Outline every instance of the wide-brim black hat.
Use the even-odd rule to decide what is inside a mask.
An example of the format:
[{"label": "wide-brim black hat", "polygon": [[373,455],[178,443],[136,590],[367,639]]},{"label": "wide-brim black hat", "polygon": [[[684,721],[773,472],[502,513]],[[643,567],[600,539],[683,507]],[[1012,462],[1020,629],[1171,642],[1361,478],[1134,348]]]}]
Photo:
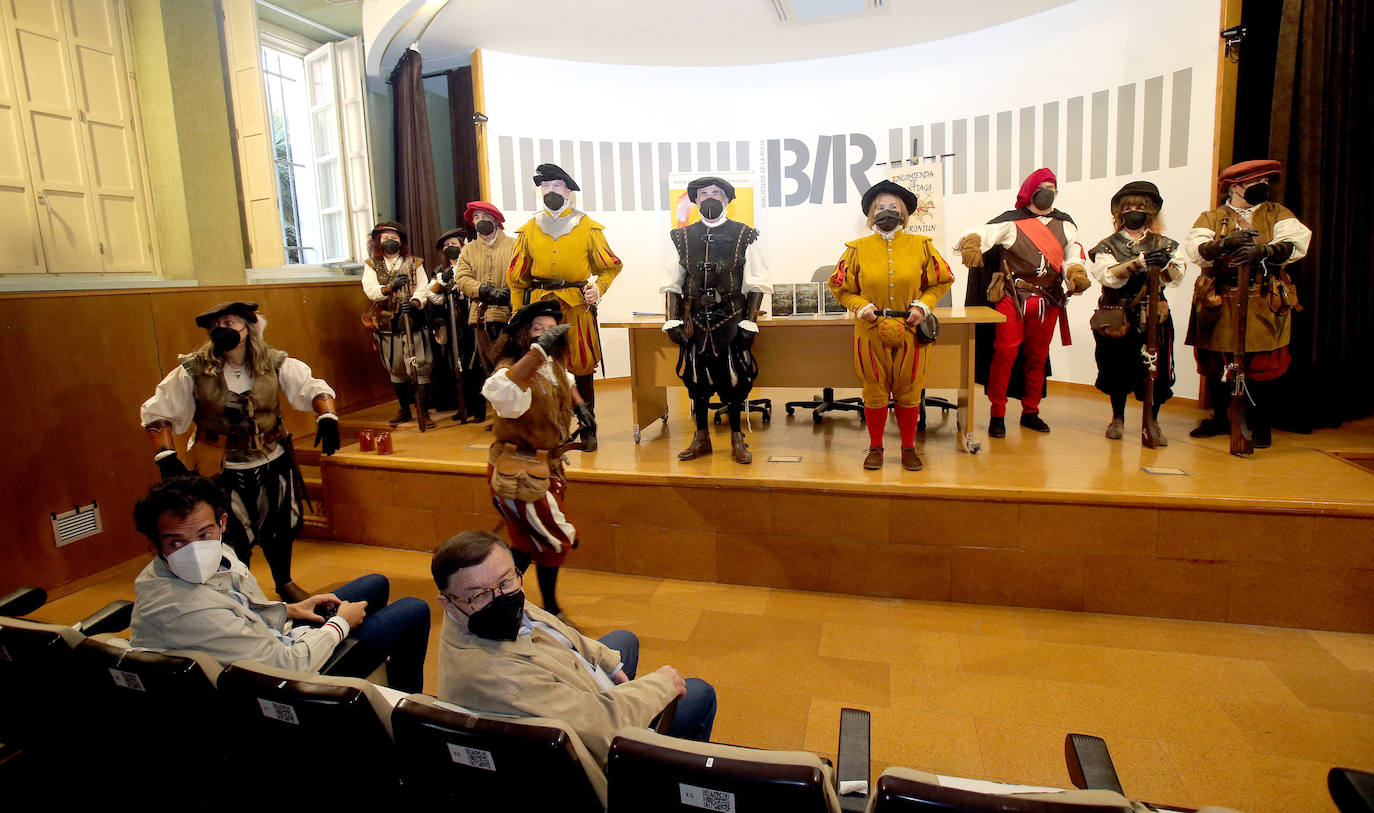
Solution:
[{"label": "wide-brim black hat", "polygon": [[216,318],[222,315],[227,314],[237,315],[249,324],[258,322],[257,310],[259,306],[257,302],[235,301],[230,301],[217,304],[195,316],[195,322],[198,327],[208,329]]},{"label": "wide-brim black hat", "polygon": [[1133,195],[1144,197],[1153,201],[1157,209],[1162,207],[1163,199],[1156,185],[1148,181],[1131,181],[1125,185],[1112,196],[1111,205],[1113,209],[1122,198]]},{"label": "wide-brim black hat", "polygon": [[714,185],[720,187],[725,194],[728,202],[735,200],[736,194],[734,186],[721,178],[708,176],[695,179],[688,184],[687,191],[687,196],[690,201],[696,202],[698,192],[706,187]]},{"label": "wide-brim black hat", "polygon": [[402,242],[408,244],[408,233],[403,225],[394,221],[379,221],[370,232],[370,236],[375,239],[378,233],[385,229],[395,230],[399,235]]},{"label": "wide-brim black hat", "polygon": [[866,216],[869,212],[872,204],[878,195],[886,193],[894,195],[902,201],[906,208],[909,215],[917,209],[918,199],[914,193],[902,186],[891,181],[883,180],[872,186],[861,197],[861,210]]},{"label": "wide-brim black hat", "polygon": [[506,333],[512,336],[517,336],[524,330],[530,326],[535,318],[542,316],[548,316],[561,321],[562,315],[561,300],[555,297],[551,297],[525,306],[512,315],[505,329]]},{"label": "wide-brim black hat", "polygon": [[445,241],[450,238],[457,237],[465,240],[469,239],[468,229],[461,227],[456,227],[441,234],[436,241],[435,246],[435,251],[442,251]]},{"label": "wide-brim black hat", "polygon": [[548,181],[563,181],[570,191],[580,191],[580,187],[567,172],[555,164],[545,163],[537,166],[533,181],[535,185]]}]

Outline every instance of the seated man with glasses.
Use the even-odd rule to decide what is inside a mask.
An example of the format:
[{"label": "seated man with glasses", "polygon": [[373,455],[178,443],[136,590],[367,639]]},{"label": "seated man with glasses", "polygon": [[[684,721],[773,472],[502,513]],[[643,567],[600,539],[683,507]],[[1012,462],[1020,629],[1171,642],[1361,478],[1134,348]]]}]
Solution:
[{"label": "seated man with glasses", "polygon": [[669,735],[705,741],[709,738],[717,710],[713,686],[697,678],[683,679],[673,667],[666,666],[636,679],[639,644],[635,634],[619,629],[597,641],[586,637],[528,601],[522,589],[522,577],[505,542],[492,532],[465,531],[443,543],[432,558],[431,568],[445,612],[441,634],[438,671],[440,699],[477,711],[545,717],[568,723],[590,751],[604,767],[612,737],[624,726],[648,727],[674,698],[680,698]]}]

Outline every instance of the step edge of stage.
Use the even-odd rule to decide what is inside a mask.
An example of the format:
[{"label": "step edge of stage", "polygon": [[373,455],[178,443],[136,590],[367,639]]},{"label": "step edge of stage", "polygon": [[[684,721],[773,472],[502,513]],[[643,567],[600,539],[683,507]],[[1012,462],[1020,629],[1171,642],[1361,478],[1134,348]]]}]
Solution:
[{"label": "step edge of stage", "polygon": [[[675,473],[655,473],[585,469],[571,466],[566,469],[569,482],[616,483],[696,488],[726,488],[944,499],[968,499],[982,501],[1205,510],[1216,511],[1374,518],[1374,501],[1338,500],[1313,500],[1096,491],[1064,489],[1034,489],[913,482],[841,482],[810,479],[762,477],[731,477]],[[485,477],[486,463],[425,459],[365,453],[344,454],[321,459],[321,468],[332,467],[402,471],[417,473]]]}]

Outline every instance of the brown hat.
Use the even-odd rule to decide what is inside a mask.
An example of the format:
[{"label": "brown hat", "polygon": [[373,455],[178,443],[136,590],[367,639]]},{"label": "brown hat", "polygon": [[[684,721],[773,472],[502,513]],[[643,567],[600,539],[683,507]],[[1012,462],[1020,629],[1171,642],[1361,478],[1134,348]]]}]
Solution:
[{"label": "brown hat", "polygon": [[1218,179],[1218,186],[1219,194],[1224,198],[1228,195],[1231,184],[1244,183],[1268,175],[1279,175],[1282,171],[1282,164],[1279,160],[1267,159],[1258,159],[1237,163],[1223,170]]},{"label": "brown hat", "polygon": [[252,324],[258,321],[258,303],[242,301],[231,301],[217,304],[195,316],[195,324],[201,328],[208,329],[219,316],[226,314],[237,315],[246,322]]}]

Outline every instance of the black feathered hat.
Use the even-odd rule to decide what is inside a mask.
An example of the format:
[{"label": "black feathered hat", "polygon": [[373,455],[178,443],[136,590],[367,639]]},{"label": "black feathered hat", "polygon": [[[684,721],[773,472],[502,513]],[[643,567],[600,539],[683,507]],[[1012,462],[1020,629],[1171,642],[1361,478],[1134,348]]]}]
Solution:
[{"label": "black feathered hat", "polygon": [[875,184],[863,193],[861,200],[861,209],[865,216],[869,213],[872,203],[879,194],[891,194],[899,198],[905,206],[908,214],[914,213],[918,204],[918,198],[913,192],[889,180],[884,180]]},{"label": "black feathered hat", "polygon": [[243,301],[220,302],[195,316],[195,324],[201,328],[208,329],[219,316],[227,314],[237,315],[246,322],[252,324],[258,321],[258,303]]},{"label": "black feathered hat", "polygon": [[403,244],[408,244],[408,233],[403,225],[394,221],[378,221],[370,233],[370,237],[375,240],[379,232],[385,229],[394,230],[399,234],[400,240]]},{"label": "black feathered hat", "polygon": [[515,337],[531,325],[534,319],[541,316],[548,316],[560,321],[562,317],[561,301],[554,296],[525,306],[513,314],[505,328],[505,333],[510,336]]},{"label": "black feathered hat", "polygon": [[1144,197],[1151,200],[1155,205],[1156,209],[1162,208],[1163,199],[1156,185],[1148,181],[1131,181],[1125,185],[1112,196],[1111,203],[1113,210],[1122,198],[1133,195]]},{"label": "black feathered hat", "polygon": [[467,229],[463,227],[457,227],[447,231],[440,235],[436,241],[435,246],[436,251],[442,251],[444,247],[444,243],[447,239],[455,237],[465,240],[469,239],[469,234]]},{"label": "black feathered hat", "polygon": [[537,185],[546,181],[563,181],[570,191],[580,191],[580,187],[567,172],[557,165],[549,163],[537,165],[536,172],[533,178],[533,183]]},{"label": "black feathered hat", "polygon": [[714,185],[719,187],[725,194],[727,202],[734,201],[736,193],[733,185],[718,177],[707,176],[695,179],[688,184],[687,191],[687,196],[690,201],[696,202],[698,192],[706,187]]}]

